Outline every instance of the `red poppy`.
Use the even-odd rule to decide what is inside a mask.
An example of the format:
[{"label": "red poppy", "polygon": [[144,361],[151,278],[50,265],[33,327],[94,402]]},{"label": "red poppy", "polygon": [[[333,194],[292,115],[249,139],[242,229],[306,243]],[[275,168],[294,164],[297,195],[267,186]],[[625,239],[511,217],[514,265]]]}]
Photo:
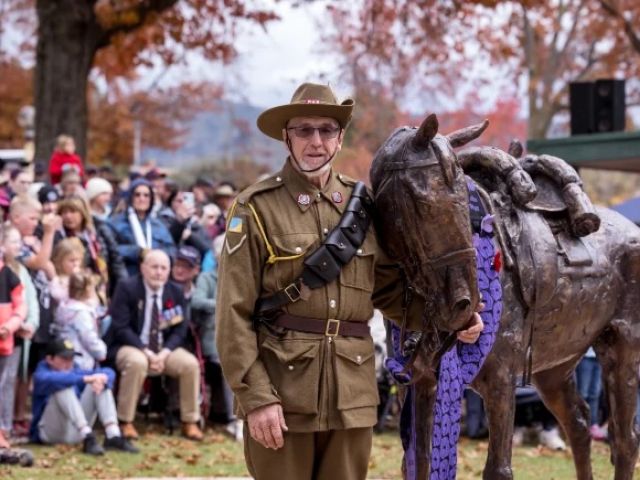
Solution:
[{"label": "red poppy", "polygon": [[164,309],[172,309],[175,305],[174,301],[171,299],[167,299],[165,303]]}]

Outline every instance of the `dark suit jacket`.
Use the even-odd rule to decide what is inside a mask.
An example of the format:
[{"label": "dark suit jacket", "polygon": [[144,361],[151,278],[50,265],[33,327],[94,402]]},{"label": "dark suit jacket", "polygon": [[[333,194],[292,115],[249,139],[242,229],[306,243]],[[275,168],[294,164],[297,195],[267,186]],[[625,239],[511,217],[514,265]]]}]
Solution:
[{"label": "dark suit jacket", "polygon": [[[110,312],[112,319],[111,325],[105,336],[105,341],[108,347],[107,361],[113,363],[121,346],[131,346],[142,349],[145,347],[140,338],[144,322],[146,296],[144,284],[141,275],[137,275],[119,282],[111,302]],[[164,287],[162,299],[162,310],[181,306],[183,314],[183,321],[163,330],[163,347],[171,350],[183,346],[188,330],[188,320],[186,316],[186,302],[181,287],[170,281]]]}]

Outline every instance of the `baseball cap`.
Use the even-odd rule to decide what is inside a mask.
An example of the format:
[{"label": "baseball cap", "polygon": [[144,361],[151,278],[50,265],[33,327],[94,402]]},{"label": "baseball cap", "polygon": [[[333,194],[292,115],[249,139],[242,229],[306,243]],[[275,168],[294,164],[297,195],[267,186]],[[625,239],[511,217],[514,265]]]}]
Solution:
[{"label": "baseball cap", "polygon": [[81,355],[75,352],[74,346],[73,342],[67,339],[57,339],[50,342],[47,347],[47,355],[58,356],[63,358],[70,359],[77,355]]},{"label": "baseball cap", "polygon": [[176,257],[177,260],[182,260],[188,263],[193,267],[199,266],[201,262],[201,256],[199,252],[196,248],[186,245],[184,245],[179,247]]},{"label": "baseball cap", "polygon": [[53,202],[56,202],[60,200],[60,194],[56,188],[49,184],[45,184],[39,189],[37,194],[38,200],[41,204]]}]

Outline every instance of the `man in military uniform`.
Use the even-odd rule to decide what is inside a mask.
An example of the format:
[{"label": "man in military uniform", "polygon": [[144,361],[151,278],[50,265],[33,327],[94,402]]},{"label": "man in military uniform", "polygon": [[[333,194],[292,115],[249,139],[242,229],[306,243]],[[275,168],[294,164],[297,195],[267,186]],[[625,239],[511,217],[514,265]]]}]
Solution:
[{"label": "man in military uniform", "polygon": [[[349,98],[340,104],[329,86],[303,83],[294,93],[291,103],[269,109],[258,118],[258,128],[269,137],[284,141],[290,154],[281,172],[242,191],[230,213],[220,267],[217,306],[217,344],[223,372],[235,395],[239,415],[245,419],[245,456],[250,473],[259,480],[309,479],[353,480],[366,478],[374,424],[379,400],[374,369],[374,348],[367,324],[375,306],[396,321],[402,321],[402,288],[397,267],[385,256],[368,224],[366,191],[352,180],[332,170],[332,163],[341,146],[354,104]],[[479,315],[473,314],[469,328],[457,335],[461,341],[474,342],[483,328]],[[420,331],[422,306],[414,301],[408,316],[408,327]]]}]

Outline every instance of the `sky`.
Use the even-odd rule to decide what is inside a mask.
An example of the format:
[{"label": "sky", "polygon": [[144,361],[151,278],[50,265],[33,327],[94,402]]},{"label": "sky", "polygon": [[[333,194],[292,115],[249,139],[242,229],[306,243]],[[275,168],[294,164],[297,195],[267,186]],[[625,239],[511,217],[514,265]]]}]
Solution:
[{"label": "sky", "polygon": [[[327,52],[320,35],[320,29],[329,28],[326,24],[322,27],[317,23],[323,16],[327,0],[317,0],[310,3],[303,3],[296,7],[292,2],[277,2],[269,1],[265,3],[279,15],[280,19],[268,24],[266,31],[253,26],[240,32],[235,46],[239,54],[232,64],[224,66],[214,66],[201,60],[195,56],[189,58],[189,73],[200,78],[207,78],[224,84],[226,97],[232,100],[245,101],[257,106],[264,107],[288,102],[297,85],[306,81],[330,83],[340,98],[350,95],[349,87],[340,81],[336,68],[338,57]],[[184,70],[176,71],[168,76],[167,81],[184,75]],[[149,78],[153,77],[155,72],[151,72]]]}]

